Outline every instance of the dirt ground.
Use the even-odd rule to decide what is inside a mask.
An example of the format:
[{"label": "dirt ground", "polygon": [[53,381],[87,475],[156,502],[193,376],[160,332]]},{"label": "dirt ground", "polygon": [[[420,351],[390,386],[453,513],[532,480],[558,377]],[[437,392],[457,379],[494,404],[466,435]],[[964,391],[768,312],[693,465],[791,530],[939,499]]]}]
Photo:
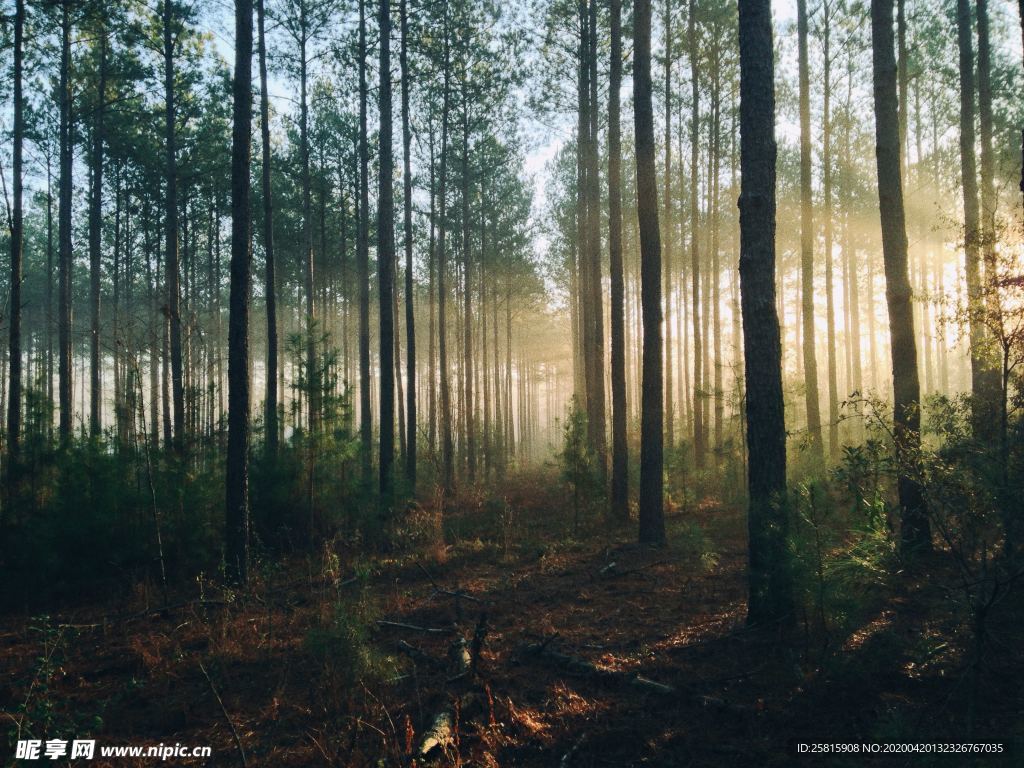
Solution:
[{"label": "dirt ground", "polygon": [[[210,745],[211,759],[131,758],[79,760],[76,765],[345,766],[524,766],[1024,765],[1024,622],[1019,597],[1004,602],[992,620],[984,667],[976,674],[964,674],[968,634],[947,589],[956,577],[941,554],[894,580],[899,586],[865,599],[862,615],[840,628],[801,614],[794,628],[745,628],[745,540],[742,513],[710,502],[670,514],[670,546],[648,551],[632,544],[633,529],[608,530],[583,515],[583,533],[573,535],[573,506],[550,477],[539,475],[488,498],[467,498],[443,516],[418,509],[408,513],[408,548],[370,560],[351,558],[359,543],[339,540],[314,556],[298,554],[259,568],[250,593],[236,596],[201,579],[177,590],[165,611],[153,588],[56,610],[48,617],[10,616],[0,619],[0,705],[6,722],[2,764],[12,764],[14,738],[95,738],[98,744]],[[1003,755],[796,755],[794,742],[850,744],[1002,742]],[[423,755],[425,740],[436,723],[449,725],[438,746]]]}]

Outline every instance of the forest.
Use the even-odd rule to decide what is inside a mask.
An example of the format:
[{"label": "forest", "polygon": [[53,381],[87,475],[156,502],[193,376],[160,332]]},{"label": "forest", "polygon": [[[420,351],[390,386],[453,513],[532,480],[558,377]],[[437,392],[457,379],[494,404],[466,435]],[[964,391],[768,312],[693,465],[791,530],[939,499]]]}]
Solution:
[{"label": "forest", "polygon": [[0,58],[0,764],[270,766],[554,766],[1024,765],[1024,68],[1023,0],[0,0]]}]

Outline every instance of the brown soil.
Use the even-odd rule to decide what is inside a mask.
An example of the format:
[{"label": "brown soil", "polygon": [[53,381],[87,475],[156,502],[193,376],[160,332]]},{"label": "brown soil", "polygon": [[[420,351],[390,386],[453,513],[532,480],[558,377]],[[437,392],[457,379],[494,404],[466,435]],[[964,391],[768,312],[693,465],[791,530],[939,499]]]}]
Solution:
[{"label": "brown soil", "polygon": [[[669,547],[646,551],[631,544],[632,529],[603,530],[591,521],[588,532],[571,538],[572,509],[550,476],[519,479],[494,499],[467,498],[445,516],[445,542],[429,534],[439,515],[411,512],[408,536],[418,554],[392,554],[361,562],[348,555],[358,544],[340,542],[316,556],[296,555],[260,572],[246,596],[195,585],[162,612],[152,590],[115,603],[99,600],[54,612],[41,633],[42,619],[19,616],[0,619],[0,704],[12,735],[22,725],[22,738],[96,738],[99,744],[211,745],[212,759],[161,763],[158,758],[79,761],[78,765],[242,765],[235,732],[249,766],[409,766],[436,714],[456,703],[453,741],[415,764],[481,766],[757,766],[869,764],[864,755],[797,757],[790,742],[1003,742],[1003,758],[955,755],[876,758],[883,765],[1008,765],[1021,760],[1024,666],[1020,599],[1001,603],[979,675],[964,674],[970,638],[947,586],[957,583],[951,564],[941,555],[894,579],[901,588],[863,598],[860,615],[828,626],[802,614],[794,628],[745,628],[745,543],[741,513],[709,503],[671,513]],[[455,679],[447,659],[452,636],[378,624],[379,620],[457,632],[470,643],[484,611],[486,634],[475,672]],[[401,639],[442,663],[414,662],[397,650]],[[586,660],[605,673],[594,675],[557,661],[566,655]],[[634,673],[673,689],[668,693],[629,684]],[[331,627],[344,614],[357,639]],[[530,643],[557,653],[529,653]],[[369,659],[353,665],[353,652]]]}]

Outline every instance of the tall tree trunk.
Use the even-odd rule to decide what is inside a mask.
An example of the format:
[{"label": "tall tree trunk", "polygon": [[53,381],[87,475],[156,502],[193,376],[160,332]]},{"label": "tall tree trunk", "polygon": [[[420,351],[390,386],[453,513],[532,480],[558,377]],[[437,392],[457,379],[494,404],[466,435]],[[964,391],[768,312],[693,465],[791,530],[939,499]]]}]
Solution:
[{"label": "tall tree trunk", "polygon": [[628,520],[628,457],[625,358],[625,303],[622,232],[620,105],[622,62],[621,0],[611,0],[610,8],[611,44],[610,57],[608,123],[608,188],[610,276],[610,303],[612,431],[611,514],[617,521]]},{"label": "tall tree trunk", "polygon": [[[995,282],[997,278],[997,231],[996,227],[997,199],[995,187],[995,161],[993,149],[993,100],[991,78],[991,51],[988,0],[976,0],[978,44],[978,68],[977,73],[980,152],[980,220],[979,233],[984,269],[982,288],[986,312],[996,317],[999,313],[999,302]],[[986,358],[983,397],[987,405],[990,423],[997,423],[1000,410],[1001,373],[998,366]]]},{"label": "tall tree trunk", "polygon": [[391,31],[390,0],[380,0],[378,17],[379,39],[379,168],[377,250],[380,337],[380,386],[379,487],[382,511],[387,510],[392,503],[393,483],[395,400],[395,336],[393,307],[395,274],[394,224],[392,126],[392,93],[390,63],[390,35]]},{"label": "tall tree trunk", "polygon": [[822,462],[822,442],[816,354],[816,340],[814,314],[814,244],[813,205],[811,183],[811,142],[808,47],[808,25],[806,0],[797,0],[799,51],[800,176],[801,220],[801,297],[804,371],[808,437],[812,460],[819,466]]},{"label": "tall tree trunk", "polygon": [[701,321],[700,290],[701,268],[699,254],[699,217],[698,194],[699,154],[699,95],[696,23],[696,0],[689,0],[688,36],[691,82],[691,120],[690,135],[691,147],[690,180],[690,232],[692,304],[691,309],[693,343],[692,347],[693,361],[693,420],[694,460],[696,468],[701,469],[705,466],[706,434],[703,416],[705,394],[702,388],[703,340]]},{"label": "tall tree trunk", "polygon": [[757,624],[791,617],[793,605],[787,565],[786,442],[782,391],[781,346],[775,300],[775,252],[776,172],[774,57],[770,0],[739,0],[741,175],[741,191],[739,200],[741,248],[740,261],[741,305],[743,321],[748,453],[748,477],[749,583],[748,622]]},{"label": "tall tree trunk", "polygon": [[670,0],[664,0],[663,8],[665,45],[664,60],[664,119],[665,123],[664,142],[664,218],[662,222],[662,244],[664,267],[664,291],[667,317],[664,326],[665,358],[664,362],[667,378],[665,389],[665,424],[666,440],[671,450],[675,443],[674,424],[675,420],[672,379],[672,337],[671,306],[673,269],[672,262],[675,222],[673,213],[672,174],[672,93],[671,86],[672,64],[672,10]]},{"label": "tall tree trunk", "polygon": [[720,198],[721,114],[721,54],[718,41],[717,22],[714,30],[715,38],[712,54],[712,135],[709,150],[711,154],[711,176],[709,181],[712,266],[710,275],[711,283],[712,333],[714,357],[713,379],[714,435],[715,464],[722,458],[724,407],[723,388],[720,283],[721,276],[719,202]]},{"label": "tall tree trunk", "polygon": [[831,88],[831,17],[833,5],[827,0],[822,4],[823,44],[823,199],[826,299],[828,395],[829,401],[829,459],[835,461],[839,454],[839,413],[833,263],[833,244],[832,198],[833,190]]},{"label": "tall tree trunk", "polygon": [[71,23],[70,10],[71,0],[63,0],[61,7],[61,48],[59,96],[59,148],[60,182],[58,220],[59,257],[58,272],[58,352],[59,404],[59,435],[62,446],[67,446],[72,436],[72,357],[71,334],[72,274],[72,185],[73,161],[70,70],[71,58]]},{"label": "tall tree trunk", "polygon": [[447,348],[447,254],[446,250],[447,218],[447,162],[449,134],[450,90],[450,36],[448,3],[444,5],[444,44],[442,117],[438,222],[437,263],[439,373],[440,377],[440,412],[439,419],[442,435],[442,487],[446,496],[451,497],[455,490],[454,465],[454,450],[452,434],[452,415]]},{"label": "tall tree trunk", "polygon": [[100,335],[102,200],[104,157],[108,33],[101,13],[99,36],[99,52],[97,98],[92,129],[91,166],[91,185],[89,205],[90,314],[90,434],[97,437],[101,431],[101,370]]},{"label": "tall tree trunk", "polygon": [[906,467],[906,463],[914,461],[916,452],[920,445],[920,396],[910,287],[907,260],[907,246],[900,160],[901,149],[897,108],[896,67],[893,36],[893,0],[871,0],[873,83],[877,171],[886,293],[889,317],[894,398],[893,409],[895,448],[901,466],[898,477],[898,489],[901,512],[901,546],[905,552],[928,550],[931,545],[930,531],[921,489]]},{"label": "tall tree trunk", "polygon": [[24,112],[23,78],[24,48],[25,0],[16,0],[14,21],[13,124],[13,153],[12,164],[13,206],[10,231],[11,259],[10,266],[10,305],[9,352],[10,361],[7,424],[8,456],[7,476],[8,486],[8,505],[14,500],[20,446],[22,402],[22,362],[21,341],[23,254],[23,172]]},{"label": "tall tree trunk", "polygon": [[300,81],[299,128],[299,143],[301,167],[302,219],[302,262],[305,296],[305,337],[307,400],[307,427],[310,433],[318,431],[320,418],[320,394],[321,386],[316,338],[320,330],[316,324],[311,186],[309,132],[308,75],[307,46],[309,35],[306,3],[299,3],[299,77]]},{"label": "tall tree trunk", "polygon": [[590,278],[588,300],[591,305],[591,321],[593,325],[593,377],[588,424],[591,428],[590,441],[594,448],[601,487],[607,488],[607,459],[605,389],[604,310],[603,304],[601,250],[601,198],[599,173],[598,82],[597,49],[598,44],[597,23],[597,0],[590,0],[588,12],[588,45],[587,49],[589,117],[589,138],[587,150],[588,243],[589,273]]},{"label": "tall tree trunk", "polygon": [[417,455],[416,348],[414,302],[412,203],[410,101],[410,73],[408,59],[408,23],[407,0],[400,0],[401,47],[400,54],[402,109],[403,165],[403,214],[405,261],[405,314],[407,343],[406,347],[407,411],[406,459],[405,474],[411,495],[415,495],[416,485]]},{"label": "tall tree trunk", "polygon": [[369,161],[367,120],[368,98],[366,63],[367,52],[366,29],[366,0],[358,0],[359,4],[359,153],[359,209],[357,243],[357,275],[359,283],[359,312],[358,331],[360,390],[360,429],[362,476],[364,486],[369,489],[372,481],[372,421],[370,375],[369,300]]},{"label": "tall tree trunk", "polygon": [[462,254],[463,278],[462,288],[463,312],[462,332],[463,336],[463,385],[462,414],[465,426],[464,430],[467,476],[470,485],[475,482],[477,460],[476,441],[473,350],[472,345],[472,255],[470,247],[470,207],[469,146],[470,136],[467,74],[464,67],[461,74],[462,108],[461,204]]},{"label": "tall tree trunk", "polygon": [[665,540],[663,504],[663,413],[661,271],[661,250],[658,211],[651,68],[651,0],[634,0],[634,66],[633,70],[634,114],[637,165],[636,176],[641,262],[641,299],[643,315],[643,356],[639,520],[639,539],[641,543],[662,544]]},{"label": "tall tree trunk", "polygon": [[981,308],[980,235],[980,223],[976,166],[975,99],[975,86],[971,12],[969,0],[957,0],[957,22],[959,61],[960,103],[960,137],[959,142],[963,197],[965,270],[968,302],[969,345],[971,368],[973,424],[979,436],[986,431],[988,410],[984,402],[986,363],[984,357],[984,327],[979,316]]},{"label": "tall tree trunk", "polygon": [[263,200],[265,270],[264,288],[267,330],[266,368],[265,441],[267,452],[272,456],[276,454],[279,440],[278,409],[278,336],[276,302],[276,272],[273,223],[273,200],[271,182],[271,157],[269,104],[264,0],[256,0],[260,88],[261,154],[262,152],[261,184]]},{"label": "tall tree trunk", "polygon": [[175,78],[173,17],[172,0],[163,0],[163,45],[165,102],[164,117],[166,163],[165,230],[166,241],[165,252],[167,313],[169,324],[169,345],[173,410],[173,428],[172,439],[175,449],[181,452],[184,448],[185,428],[185,411],[183,373],[182,336],[180,309],[180,274],[178,248],[178,206],[177,183]]},{"label": "tall tree trunk", "polygon": [[228,397],[228,437],[226,475],[225,564],[228,579],[237,583],[246,583],[248,572],[248,464],[250,391],[249,370],[249,303],[251,287],[251,206],[250,161],[251,157],[253,12],[252,0],[235,0],[235,73],[233,86],[232,175],[232,242],[230,267]]}]

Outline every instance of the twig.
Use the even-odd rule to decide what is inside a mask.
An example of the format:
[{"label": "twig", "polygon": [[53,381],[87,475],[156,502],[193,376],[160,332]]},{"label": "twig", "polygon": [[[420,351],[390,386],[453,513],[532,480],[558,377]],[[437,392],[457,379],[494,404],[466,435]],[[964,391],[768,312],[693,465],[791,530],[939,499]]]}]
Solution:
[{"label": "twig", "polygon": [[226,721],[231,731],[242,762],[243,768],[247,768],[247,762],[243,746],[238,732],[226,709],[221,697],[216,688],[204,665],[200,662],[199,667],[209,684],[211,691],[219,705]]},{"label": "twig", "polygon": [[450,634],[455,631],[454,628],[440,628],[424,627],[398,622],[379,620],[376,622],[380,626],[397,628],[433,634]]},{"label": "twig", "polygon": [[667,564],[669,561],[663,560],[659,560],[637,567],[621,571],[617,570],[617,563],[614,561],[603,567],[598,571],[598,575],[604,578],[609,578],[620,577],[641,572],[654,567]]},{"label": "twig", "polygon": [[464,599],[479,603],[486,602],[478,598],[469,594],[463,590],[450,590],[440,586],[434,579],[424,566],[420,563],[416,561],[416,566],[421,570],[430,582],[433,587],[436,594],[440,594],[458,599]]}]

